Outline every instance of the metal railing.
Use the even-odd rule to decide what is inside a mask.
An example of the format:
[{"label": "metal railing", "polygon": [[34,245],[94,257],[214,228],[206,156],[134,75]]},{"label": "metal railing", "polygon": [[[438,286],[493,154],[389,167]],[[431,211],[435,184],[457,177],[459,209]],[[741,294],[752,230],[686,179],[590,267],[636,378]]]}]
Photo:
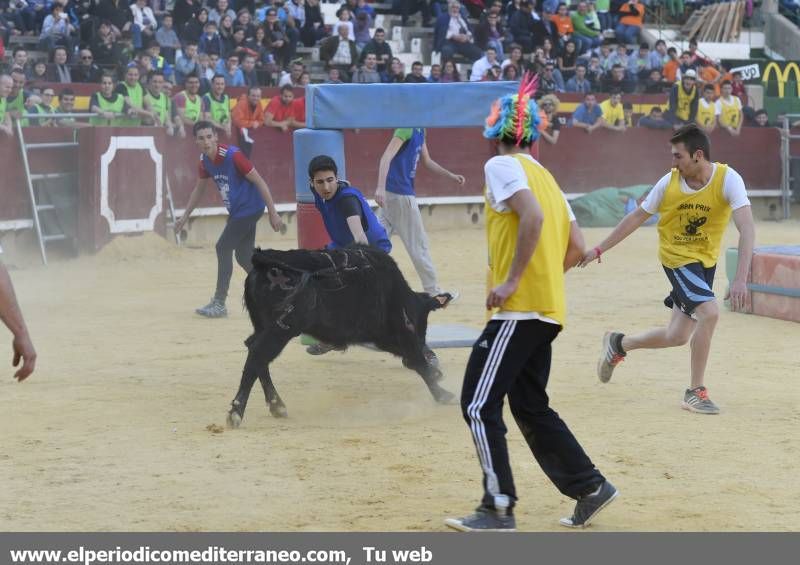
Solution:
[{"label": "metal railing", "polygon": [[791,140],[800,140],[800,134],[791,134],[791,126],[793,122],[800,121],[800,114],[785,114],[782,119],[781,132],[781,164],[782,168],[781,183],[781,194],[783,214],[783,219],[789,219],[791,215],[791,198],[792,194],[791,187],[792,181],[795,180],[791,175]]}]

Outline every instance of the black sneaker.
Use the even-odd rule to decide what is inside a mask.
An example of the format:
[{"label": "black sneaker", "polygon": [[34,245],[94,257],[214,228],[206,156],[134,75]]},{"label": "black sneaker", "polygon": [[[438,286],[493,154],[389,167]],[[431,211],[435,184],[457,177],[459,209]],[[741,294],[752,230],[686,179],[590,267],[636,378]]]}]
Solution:
[{"label": "black sneaker", "polygon": [[212,299],[209,304],[195,310],[196,313],[207,318],[216,318],[227,317],[227,310],[224,302],[217,299]]},{"label": "black sneaker", "polygon": [[449,518],[445,520],[445,525],[458,531],[471,532],[512,532],[516,531],[515,517],[507,511],[503,512],[499,512],[494,509],[479,506],[474,514],[461,518]]},{"label": "black sneaker", "polygon": [[608,481],[604,481],[595,493],[583,497],[577,501],[572,517],[560,519],[560,524],[567,527],[574,528],[583,528],[587,527],[598,513],[615,499],[619,493],[615,487]]}]

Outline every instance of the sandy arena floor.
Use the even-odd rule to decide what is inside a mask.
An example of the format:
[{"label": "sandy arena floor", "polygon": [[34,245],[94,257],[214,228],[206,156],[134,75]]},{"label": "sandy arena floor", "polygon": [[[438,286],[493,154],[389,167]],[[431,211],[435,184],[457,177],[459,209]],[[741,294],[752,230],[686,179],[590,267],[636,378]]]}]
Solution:
[{"label": "sandy arena floor", "polygon": [[[177,249],[154,236],[120,239],[95,257],[11,272],[40,357],[37,372],[24,384],[13,382],[7,362],[9,335],[1,330],[3,367],[0,388],[0,531],[115,530],[119,531],[444,530],[443,517],[471,512],[480,494],[480,470],[468,432],[457,406],[436,406],[419,378],[390,356],[359,348],[318,358],[308,356],[295,341],[273,365],[273,375],[291,416],[284,421],[269,417],[257,387],[241,430],[220,430],[238,384],[250,322],[234,297],[229,319],[205,321],[192,313],[210,297],[215,269],[214,249]],[[723,411],[719,417],[694,416],[678,408],[688,377],[688,349],[633,353],[608,385],[600,384],[594,373],[601,335],[608,328],[639,330],[667,322],[668,313],[661,303],[668,285],[655,256],[656,230],[644,228],[594,267],[568,275],[570,323],[556,343],[550,390],[552,401],[603,473],[618,486],[622,495],[593,526],[596,531],[799,530],[798,429],[800,422],[800,325],[723,311],[711,356],[707,384]],[[460,289],[463,299],[449,310],[432,315],[431,321],[483,325],[485,244],[482,229],[432,233],[433,254],[444,286]],[[570,513],[573,503],[559,494],[541,473],[510,417],[509,445],[519,493],[518,527],[531,531],[558,530],[557,518]],[[757,244],[800,243],[800,223],[759,223]],[[440,350],[448,389],[458,392],[468,349]],[[419,282],[400,246],[394,254],[414,286]],[[599,241],[609,230],[586,230],[587,244]],[[725,292],[724,269],[721,264],[715,290]],[[735,244],[737,234],[731,226],[725,244]],[[232,288],[241,288],[243,274],[237,270]]]}]

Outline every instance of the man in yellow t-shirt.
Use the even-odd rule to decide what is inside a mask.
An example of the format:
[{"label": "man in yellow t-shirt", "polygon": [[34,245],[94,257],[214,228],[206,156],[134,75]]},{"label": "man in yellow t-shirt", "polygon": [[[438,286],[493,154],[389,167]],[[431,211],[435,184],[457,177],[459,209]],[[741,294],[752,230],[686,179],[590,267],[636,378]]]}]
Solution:
[{"label": "man in yellow t-shirt", "polygon": [[717,102],[720,126],[732,135],[737,136],[740,134],[743,120],[742,105],[740,98],[732,95],[732,83],[726,80],[722,82],[721,91],[721,95]]},{"label": "man in yellow t-shirt", "polygon": [[710,161],[710,144],[707,136],[696,124],[688,124],[675,132],[671,139],[673,169],[658,181],[639,208],[628,214],[599,245],[586,253],[580,265],[584,267],[625,239],[654,214],[659,213],[659,257],[673,290],[664,302],[673,312],[668,326],[633,335],[626,335],[620,332],[609,332],[604,335],[602,353],[598,365],[598,376],[602,382],[609,382],[616,365],[633,349],[653,349],[680,346],[690,342],[690,387],[684,392],[682,408],[700,414],[719,414],[719,408],[712,402],[704,385],[705,372],[712,338],[719,314],[712,286],[722,237],[732,215],[740,235],[738,247],[739,265],[729,291],[731,308],[735,311],[744,311],[748,294],[747,281],[755,238],[751,208],[742,177],[729,166]]},{"label": "man in yellow t-shirt", "polygon": [[715,94],[715,90],[714,86],[710,84],[706,84],[703,88],[703,97],[699,100],[696,117],[696,124],[709,135],[716,128],[719,112],[719,108],[714,99]]},{"label": "man in yellow t-shirt", "polygon": [[599,105],[602,112],[603,126],[608,129],[616,131],[626,131],[626,124],[623,106],[621,102],[621,91],[616,89],[611,92],[610,97]]},{"label": "man in yellow t-shirt", "polygon": [[[618,493],[596,468],[562,419],[551,409],[546,391],[551,360],[551,345],[565,324],[566,303],[563,274],[583,257],[584,241],[568,203],[549,171],[529,155],[530,144],[538,138],[538,107],[528,94],[531,85],[523,79],[518,95],[508,95],[495,102],[483,136],[497,141],[497,155],[485,164],[487,227],[491,283],[485,306],[494,313],[473,347],[465,373],[461,398],[462,414],[471,431],[483,473],[484,494],[475,514],[445,520],[447,526],[460,531],[510,531],[515,529],[513,509],[517,498],[506,445],[503,405],[506,396],[512,413],[542,470],[561,492],[578,501],[572,516],[561,520],[562,526],[585,527]],[[517,119],[522,116],[522,125],[517,129]]]}]

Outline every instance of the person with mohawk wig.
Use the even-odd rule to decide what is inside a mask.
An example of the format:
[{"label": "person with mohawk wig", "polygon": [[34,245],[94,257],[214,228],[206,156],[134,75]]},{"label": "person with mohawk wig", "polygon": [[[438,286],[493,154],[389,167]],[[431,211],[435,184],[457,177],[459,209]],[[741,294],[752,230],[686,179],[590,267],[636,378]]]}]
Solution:
[{"label": "person with mohawk wig", "polygon": [[551,344],[565,325],[566,304],[563,274],[582,260],[584,240],[568,202],[550,172],[528,154],[528,147],[538,138],[539,110],[533,99],[537,79],[525,76],[517,93],[496,100],[486,121],[484,137],[496,141],[498,154],[485,164],[487,229],[491,283],[485,306],[493,314],[472,349],[465,373],[461,397],[462,414],[470,429],[483,473],[483,497],[474,515],[446,520],[446,525],[459,531],[513,531],[516,527],[513,511],[517,498],[509,461],[502,415],[504,400],[507,396],[511,412],[540,467],[561,493],[577,501],[572,516],[560,519],[563,526],[585,528],[619,493],[599,472],[559,415],[550,406],[546,390],[551,364]]}]

